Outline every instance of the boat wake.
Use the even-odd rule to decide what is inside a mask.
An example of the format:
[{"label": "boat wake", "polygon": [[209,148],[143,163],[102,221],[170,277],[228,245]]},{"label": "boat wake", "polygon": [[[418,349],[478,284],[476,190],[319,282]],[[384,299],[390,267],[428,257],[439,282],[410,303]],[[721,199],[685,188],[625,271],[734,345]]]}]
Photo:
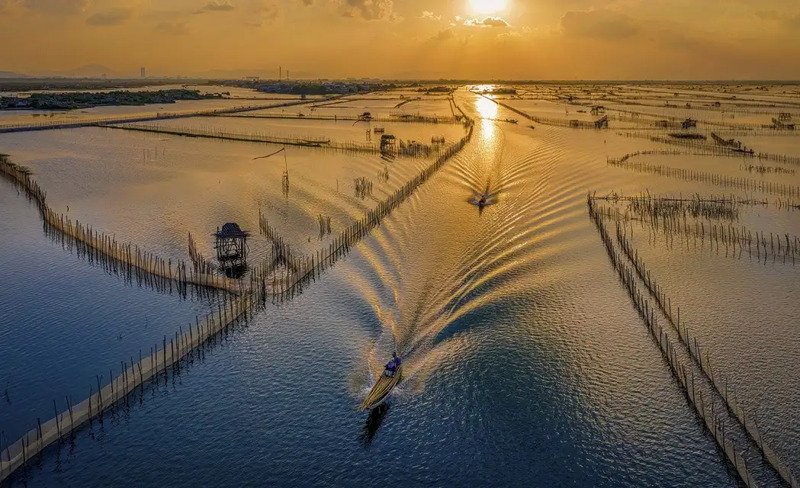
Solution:
[{"label": "boat wake", "polygon": [[[403,380],[388,396],[389,403],[421,393],[430,376],[444,365],[462,359],[471,334],[479,327],[491,326],[491,321],[484,312],[501,301],[513,298],[521,288],[518,278],[520,267],[532,265],[539,258],[541,242],[550,238],[542,233],[542,226],[559,216],[547,217],[547,193],[558,141],[539,140],[531,146],[530,135],[513,126],[507,134],[493,123],[476,129],[472,144],[454,159],[443,173],[424,187],[406,211],[397,212],[385,221],[361,250],[367,265],[354,280],[375,313],[381,329],[366,351],[356,393],[361,400],[367,395],[395,350],[403,360]],[[465,189],[473,193],[466,201],[475,206],[498,205],[490,220],[480,219],[465,208],[454,208],[452,200],[441,196],[463,194]]]}]

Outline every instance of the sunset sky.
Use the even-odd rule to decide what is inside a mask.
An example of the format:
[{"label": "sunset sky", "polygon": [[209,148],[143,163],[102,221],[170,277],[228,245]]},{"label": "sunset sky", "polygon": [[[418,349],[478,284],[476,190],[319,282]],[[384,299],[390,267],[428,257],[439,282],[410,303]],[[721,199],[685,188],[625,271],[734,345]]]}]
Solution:
[{"label": "sunset sky", "polygon": [[139,66],[146,66],[149,75],[207,75],[213,70],[234,75],[275,73],[281,64],[296,77],[362,77],[512,79],[800,79],[800,2],[791,0],[219,0],[0,0],[0,70],[27,73],[66,72],[87,64],[101,64],[117,75],[138,76]]}]

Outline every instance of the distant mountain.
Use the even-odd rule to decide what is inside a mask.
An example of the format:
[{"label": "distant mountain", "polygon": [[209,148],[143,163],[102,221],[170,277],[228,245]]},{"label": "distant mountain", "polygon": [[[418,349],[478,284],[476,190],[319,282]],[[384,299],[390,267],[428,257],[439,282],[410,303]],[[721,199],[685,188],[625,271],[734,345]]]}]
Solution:
[{"label": "distant mountain", "polygon": [[0,71],[0,78],[28,78],[28,76],[23,74],[13,72],[5,71]]},{"label": "distant mountain", "polygon": [[94,63],[85,65],[75,69],[62,71],[50,70],[42,70],[34,73],[35,77],[49,78],[47,77],[86,78],[100,78],[104,77],[111,78],[139,78],[138,70],[134,73],[133,71],[129,73],[123,72],[117,72],[106,66],[101,64]]},{"label": "distant mountain", "polygon": [[[264,79],[277,79],[279,72],[277,68],[275,69],[216,69],[192,73],[188,73],[189,76],[196,78],[223,79],[239,79],[247,77],[258,77]],[[289,71],[290,79],[316,79],[317,75],[314,73],[298,71],[298,72]],[[287,72],[284,68],[281,76],[286,77]]]},{"label": "distant mountain", "polygon": [[117,77],[118,73],[103,65],[99,64],[87,64],[64,74],[68,76],[73,77],[83,77],[90,78],[101,77],[104,75],[108,77]]}]

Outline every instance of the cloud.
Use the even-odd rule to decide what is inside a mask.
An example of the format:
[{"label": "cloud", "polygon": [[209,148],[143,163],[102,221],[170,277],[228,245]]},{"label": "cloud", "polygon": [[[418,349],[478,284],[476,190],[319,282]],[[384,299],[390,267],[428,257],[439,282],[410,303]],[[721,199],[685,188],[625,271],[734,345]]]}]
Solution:
[{"label": "cloud", "polygon": [[271,23],[279,17],[281,13],[280,7],[276,4],[271,2],[267,2],[256,7],[247,14],[248,20],[244,23],[251,27],[261,27],[262,25]]},{"label": "cloud", "polygon": [[794,31],[800,29],[800,14],[792,15],[781,13],[774,10],[770,10],[768,11],[758,11],[754,13],[760,20],[778,22],[781,26],[790,31]]},{"label": "cloud", "polygon": [[219,0],[214,0],[195,12],[195,14],[199,14],[207,12],[227,12],[235,10],[235,6],[230,3],[226,0],[221,1]]},{"label": "cloud", "polygon": [[188,34],[189,30],[185,22],[170,22],[164,21],[166,22],[161,22],[155,26],[155,31],[161,33],[171,35],[183,35]]},{"label": "cloud", "polygon": [[455,36],[454,32],[452,28],[448,28],[439,32],[431,38],[431,40],[438,41],[446,41],[451,39]]},{"label": "cloud", "polygon": [[769,10],[767,11],[759,11],[755,12],[755,15],[762,20],[781,20],[784,16],[775,10]]},{"label": "cloud", "polygon": [[132,9],[124,8],[118,8],[102,11],[94,14],[87,18],[86,23],[95,26],[113,26],[122,24],[132,16]]},{"label": "cloud", "polygon": [[343,15],[350,17],[361,17],[367,20],[391,20],[395,18],[393,10],[393,0],[343,0]]},{"label": "cloud", "polygon": [[63,15],[76,14],[84,11],[88,4],[88,0],[23,0],[19,3],[28,8],[45,14],[56,15]]},{"label": "cloud", "polygon": [[420,17],[420,18],[424,19],[437,20],[441,20],[442,16],[440,15],[435,15],[433,12],[429,11],[423,11]]},{"label": "cloud", "polygon": [[613,40],[628,38],[639,32],[640,28],[635,20],[624,14],[608,10],[594,10],[590,11],[572,11],[565,13],[561,20],[561,28],[563,33],[568,36]]},{"label": "cloud", "polygon": [[464,22],[464,26],[485,27],[499,27],[504,28],[509,26],[508,22],[499,17],[487,17],[483,19],[469,19]]}]

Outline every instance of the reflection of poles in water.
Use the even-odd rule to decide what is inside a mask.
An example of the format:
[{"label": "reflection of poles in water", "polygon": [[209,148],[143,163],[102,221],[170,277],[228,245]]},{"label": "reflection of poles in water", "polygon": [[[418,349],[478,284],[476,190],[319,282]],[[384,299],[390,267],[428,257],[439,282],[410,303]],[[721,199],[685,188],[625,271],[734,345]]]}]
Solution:
[{"label": "reflection of poles in water", "polygon": [[369,415],[363,428],[363,431],[361,437],[362,442],[365,447],[369,446],[387,414],[389,409],[389,404],[383,403],[370,411]]},{"label": "reflection of poles in water", "polygon": [[320,213],[318,216],[318,224],[320,229],[319,234],[321,240],[325,235],[329,235],[331,232],[331,220],[330,216],[324,216]]},{"label": "reflection of poles in water", "polygon": [[284,156],[285,169],[282,175],[282,190],[285,196],[288,196],[289,188],[289,183],[288,160],[286,154],[286,147],[284,144],[283,148],[267,155],[253,158],[253,160],[264,159],[269,158],[282,152]]},{"label": "reflection of poles in water", "polygon": [[378,177],[386,183],[389,179],[389,173],[388,166],[384,165],[384,169],[378,173]]},{"label": "reflection of poles in water", "polygon": [[365,177],[360,177],[355,179],[354,178],[354,183],[355,193],[356,197],[363,199],[368,196],[372,196],[373,185],[371,181]]},{"label": "reflection of poles in water", "polygon": [[283,151],[285,162],[285,170],[282,177],[282,189],[285,196],[288,196],[289,190],[289,182],[288,161],[286,155],[286,148],[284,145]]}]

